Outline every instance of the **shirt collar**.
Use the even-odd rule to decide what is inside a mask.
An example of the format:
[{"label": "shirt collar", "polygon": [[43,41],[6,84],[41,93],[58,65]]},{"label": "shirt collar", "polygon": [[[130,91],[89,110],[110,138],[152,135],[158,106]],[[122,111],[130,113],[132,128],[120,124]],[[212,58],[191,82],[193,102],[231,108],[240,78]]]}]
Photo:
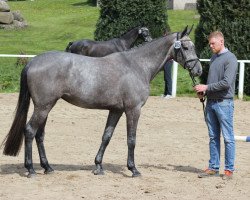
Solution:
[{"label": "shirt collar", "polygon": [[217,54],[218,56],[225,53],[229,51],[228,48],[224,48],[222,51]]}]

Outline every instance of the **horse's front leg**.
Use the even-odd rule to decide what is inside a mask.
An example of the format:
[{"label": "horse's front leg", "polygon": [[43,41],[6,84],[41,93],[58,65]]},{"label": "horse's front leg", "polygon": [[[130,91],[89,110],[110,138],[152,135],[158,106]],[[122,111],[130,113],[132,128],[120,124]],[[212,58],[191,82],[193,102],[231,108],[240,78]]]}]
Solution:
[{"label": "horse's front leg", "polygon": [[141,175],[139,171],[137,170],[135,166],[134,155],[134,151],[136,143],[136,133],[138,122],[140,115],[141,108],[136,108],[128,111],[126,111],[127,123],[127,136],[128,154],[127,165],[128,169],[132,172],[132,177],[137,177]]},{"label": "horse's front leg", "polygon": [[98,152],[95,158],[95,162],[96,168],[93,173],[96,175],[100,175],[105,173],[103,171],[102,164],[103,156],[107,146],[108,145],[110,141],[116,126],[123,112],[121,111],[110,111],[109,114],[106,124],[103,136],[102,137],[102,142]]},{"label": "horse's front leg", "polygon": [[45,136],[44,128],[46,124],[47,118],[44,123],[38,130],[35,137],[36,141],[39,154],[40,159],[40,163],[41,167],[43,167],[45,171],[43,172],[46,174],[48,174],[54,172],[54,171],[50,166],[46,157],[45,149],[44,144],[44,134]]}]

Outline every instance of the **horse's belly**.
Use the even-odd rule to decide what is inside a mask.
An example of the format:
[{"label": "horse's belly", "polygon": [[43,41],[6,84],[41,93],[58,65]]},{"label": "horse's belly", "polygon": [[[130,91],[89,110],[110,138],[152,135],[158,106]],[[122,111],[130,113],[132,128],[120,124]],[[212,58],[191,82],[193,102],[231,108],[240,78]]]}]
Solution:
[{"label": "horse's belly", "polygon": [[69,103],[79,107],[91,109],[108,109],[106,110],[115,109],[122,109],[123,107],[122,101],[116,98],[111,98],[105,97],[101,95],[94,95],[96,96],[89,95],[85,95],[81,96],[77,95],[78,96],[72,95],[68,95],[66,94],[62,96],[62,100],[63,99]]}]

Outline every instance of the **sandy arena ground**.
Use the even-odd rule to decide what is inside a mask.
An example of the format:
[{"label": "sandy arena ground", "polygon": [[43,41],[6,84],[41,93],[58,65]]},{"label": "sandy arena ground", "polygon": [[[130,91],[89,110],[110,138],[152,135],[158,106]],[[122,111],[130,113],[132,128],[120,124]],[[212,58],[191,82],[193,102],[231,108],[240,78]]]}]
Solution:
[{"label": "sandy arena ground", "polygon": [[[33,155],[34,164],[37,174],[36,178],[26,179],[26,171],[23,165],[23,147],[18,157],[0,156],[0,200],[22,200],[26,199],[49,200],[86,199],[90,200],[101,199],[136,199],[151,200],[156,199],[179,200],[250,200],[250,161],[249,157],[250,143],[237,141],[236,164],[236,169],[233,180],[225,181],[218,177],[201,179],[197,178],[197,174],[206,168],[209,155],[207,129],[204,122],[201,102],[194,98],[178,98],[167,100],[157,97],[150,97],[142,110],[137,133],[137,143],[135,151],[135,161],[138,169],[143,175],[138,178],[131,178],[131,172],[126,168],[127,150],[125,116],[123,115],[116,129],[112,139],[104,155],[103,166],[106,174],[102,176],[94,176],[91,171],[95,168],[94,159],[100,144],[103,131],[108,111],[82,109],[71,105],[63,101],[59,101],[51,112],[47,121],[45,143],[48,160],[56,172],[48,176],[43,174],[43,170],[40,165],[36,146],[34,142]],[[0,142],[4,139],[11,125],[18,95],[14,94],[0,94]],[[235,100],[235,129],[236,135],[250,135],[250,102]],[[224,146],[222,141],[222,165],[220,173],[223,173],[224,153]]]}]

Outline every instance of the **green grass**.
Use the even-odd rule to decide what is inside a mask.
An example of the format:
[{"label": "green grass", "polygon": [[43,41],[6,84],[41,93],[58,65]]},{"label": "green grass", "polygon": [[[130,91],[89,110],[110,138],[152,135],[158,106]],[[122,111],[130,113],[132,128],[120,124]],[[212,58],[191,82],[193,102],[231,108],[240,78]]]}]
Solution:
[{"label": "green grass", "polygon": [[29,25],[28,29],[10,31],[0,30],[1,35],[0,36],[1,40],[0,53],[11,53],[15,54],[20,52],[22,50],[29,54],[38,54],[52,49],[59,50],[64,50],[69,41],[81,38],[93,38],[93,33],[95,29],[95,25],[99,15],[98,8],[90,6],[86,3],[79,4],[79,0],[66,0],[62,1],[52,0],[37,0],[35,1],[26,1],[8,2],[12,10],[20,10],[24,17],[28,21]]},{"label": "green grass", "polygon": [[[33,1],[8,1],[12,11],[16,10],[20,10],[22,14],[29,24],[28,28],[21,30],[16,30],[8,31],[0,29],[0,54],[18,54],[23,51],[27,54],[34,54],[36,55],[49,50],[64,50],[69,41],[73,41],[83,38],[93,39],[93,35],[95,28],[96,22],[99,16],[99,8],[94,7],[87,4],[86,1],[72,0],[37,0]],[[16,58],[0,58],[0,92],[17,92],[19,89],[19,77],[22,66],[16,66],[15,64],[17,60]],[[196,11],[178,11],[168,10],[168,21],[172,32],[182,30],[187,25],[191,26],[193,24],[196,26],[198,22]],[[181,96],[186,95],[194,95],[192,88],[192,83],[187,71],[179,67],[178,74],[177,95]],[[163,74],[161,71],[151,83],[151,95],[159,95],[163,93],[164,85]],[[191,34],[191,38],[194,39],[194,30]]]}]

